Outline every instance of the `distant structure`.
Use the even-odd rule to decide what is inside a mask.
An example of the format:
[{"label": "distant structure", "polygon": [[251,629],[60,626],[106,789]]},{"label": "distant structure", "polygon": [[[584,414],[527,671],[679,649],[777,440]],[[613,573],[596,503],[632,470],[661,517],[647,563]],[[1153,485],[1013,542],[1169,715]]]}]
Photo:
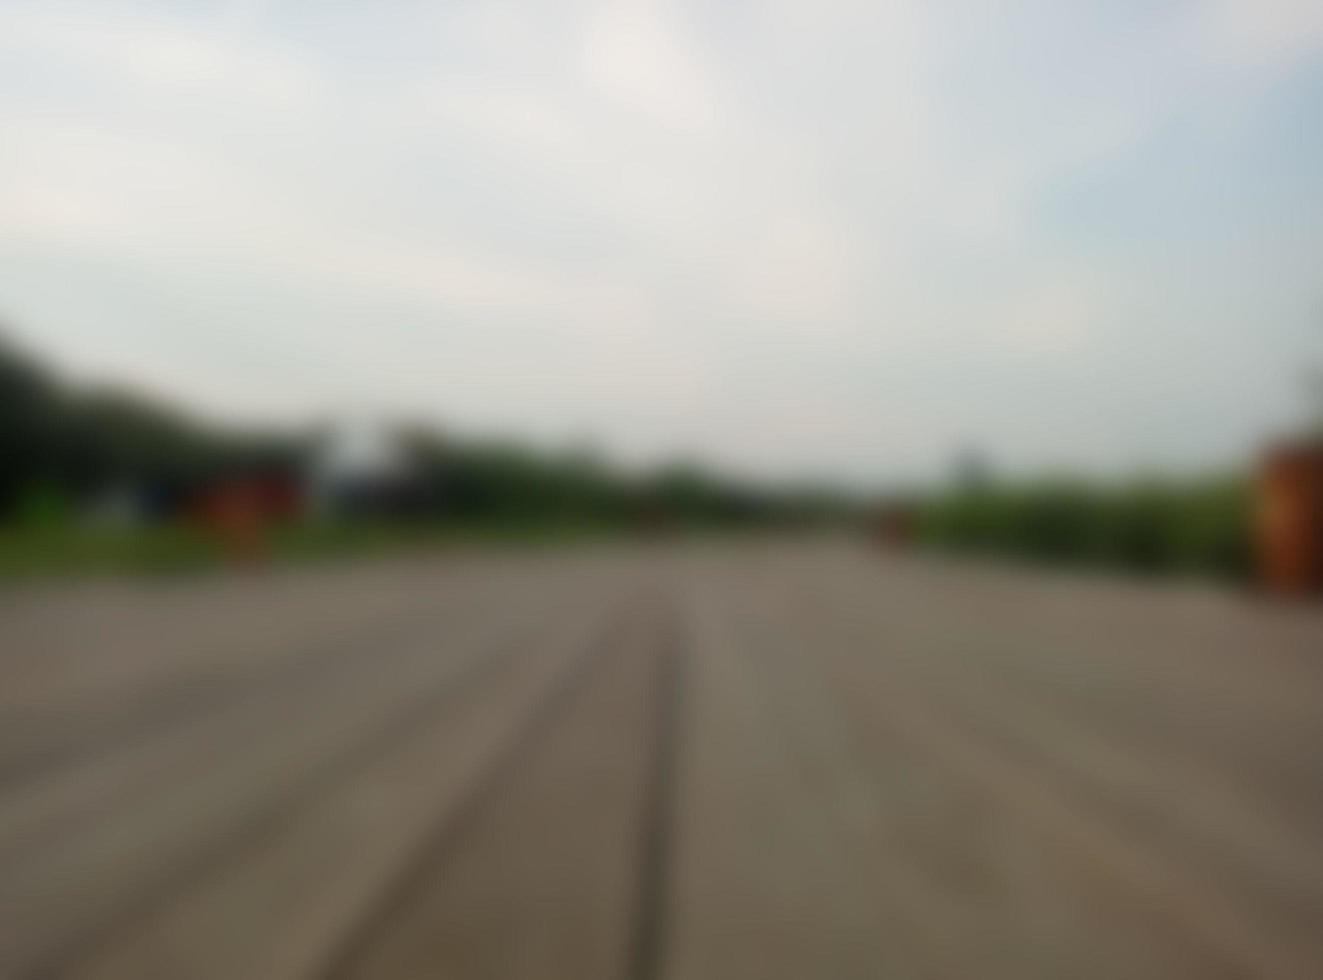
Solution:
[{"label": "distant structure", "polygon": [[918,514],[916,506],[911,502],[903,500],[892,500],[878,506],[872,511],[868,524],[868,530],[873,541],[884,548],[899,549],[912,545],[917,538]]},{"label": "distant structure", "polygon": [[151,515],[146,496],[142,489],[131,481],[120,481],[102,489],[90,497],[82,506],[82,518],[88,526],[102,530],[119,531],[134,529],[148,523]]},{"label": "distant structure", "polygon": [[419,478],[410,455],[398,436],[385,427],[362,421],[337,427],[326,434],[313,448],[306,470],[307,490],[313,516],[336,518],[361,518],[396,515],[407,506]]},{"label": "distant structure", "polygon": [[1258,569],[1261,583],[1273,593],[1292,596],[1323,595],[1323,367],[1316,366],[1304,373],[1301,386],[1307,405],[1305,413],[1308,420],[1297,437],[1271,447],[1262,457],[1258,477],[1256,528]]},{"label": "distant structure", "polygon": [[986,489],[994,483],[994,468],[987,455],[975,446],[965,446],[957,453],[952,465],[952,480],[956,488],[965,491],[978,491]]},{"label": "distant structure", "polygon": [[306,502],[301,483],[294,475],[277,471],[233,475],[213,482],[195,496],[190,505],[190,517],[218,540],[229,558],[242,562],[262,561],[267,555],[271,528],[298,520],[304,515]]},{"label": "distant structure", "polygon": [[1275,594],[1297,596],[1323,593],[1323,438],[1311,438],[1275,446],[1266,453],[1261,463],[1258,484],[1257,543],[1259,573],[1262,584]]}]

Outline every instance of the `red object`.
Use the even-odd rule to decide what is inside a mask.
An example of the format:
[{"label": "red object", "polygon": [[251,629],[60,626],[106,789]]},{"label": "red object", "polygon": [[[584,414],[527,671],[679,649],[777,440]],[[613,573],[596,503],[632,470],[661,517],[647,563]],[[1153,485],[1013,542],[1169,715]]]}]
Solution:
[{"label": "red object", "polygon": [[265,518],[276,521],[287,521],[296,519],[303,514],[305,499],[301,485],[297,480],[282,476],[256,478],[254,491],[257,498],[259,509]]},{"label": "red object", "polygon": [[199,495],[192,508],[195,518],[218,539],[229,557],[241,561],[260,561],[267,552],[267,532],[270,525],[294,520],[302,513],[304,502],[303,493],[297,481],[283,476],[251,476],[226,479],[210,487]]},{"label": "red object", "polygon": [[1258,492],[1257,537],[1260,580],[1269,590],[1277,594],[1298,596],[1323,591],[1323,444],[1298,444],[1278,447],[1266,454],[1261,467]]},{"label": "red object", "polygon": [[903,505],[891,505],[882,508],[876,513],[872,528],[874,539],[883,546],[894,548],[904,547],[913,541],[915,529],[915,516],[912,509]]}]

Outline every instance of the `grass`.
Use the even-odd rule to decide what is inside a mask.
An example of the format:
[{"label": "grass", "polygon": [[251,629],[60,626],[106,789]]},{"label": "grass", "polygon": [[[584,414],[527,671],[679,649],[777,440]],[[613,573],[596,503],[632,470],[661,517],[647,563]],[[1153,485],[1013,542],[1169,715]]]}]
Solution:
[{"label": "grass", "polygon": [[1087,485],[1060,480],[952,491],[926,500],[920,507],[920,536],[929,544],[956,551],[1009,556],[1061,566],[1102,567],[1156,575],[1201,574],[1242,580],[1249,573],[1252,499],[1246,480],[1234,476],[1180,481],[1141,481],[1111,486]]},{"label": "grass", "polygon": [[22,578],[57,574],[129,571],[154,572],[178,572],[208,567],[219,563],[224,558],[218,543],[190,528],[172,526],[129,531],[43,527],[9,527],[0,529],[0,576]]},{"label": "grass", "polygon": [[[14,580],[123,573],[157,575],[194,573],[242,563],[217,537],[189,524],[175,524],[131,529],[97,529],[73,525],[0,527],[0,578]],[[600,536],[606,529],[586,525],[513,523],[404,525],[366,522],[305,522],[274,528],[266,535],[258,562],[265,564],[314,563],[476,545],[542,546],[574,542]]]}]

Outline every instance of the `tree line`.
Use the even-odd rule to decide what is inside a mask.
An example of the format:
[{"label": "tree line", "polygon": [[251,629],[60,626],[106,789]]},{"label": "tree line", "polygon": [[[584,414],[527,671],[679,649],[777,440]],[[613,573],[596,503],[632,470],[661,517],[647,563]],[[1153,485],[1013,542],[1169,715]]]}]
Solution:
[{"label": "tree line", "polygon": [[[120,387],[82,388],[67,384],[7,342],[0,344],[0,522],[21,522],[51,511],[72,511],[110,489],[132,484],[150,516],[163,521],[179,515],[188,500],[218,481],[260,473],[301,477],[326,433],[318,429],[297,434],[244,430],[204,423],[170,405]],[[392,493],[387,506],[375,516],[403,522],[573,522],[615,525],[649,523],[737,526],[812,522],[842,516],[851,506],[844,495],[819,486],[769,486],[716,474],[698,465],[674,463],[643,473],[627,473],[584,451],[546,452],[512,441],[455,438],[425,426],[401,426],[394,435],[408,458],[410,479]]]},{"label": "tree line", "polygon": [[[605,527],[691,526],[752,527],[864,521],[879,513],[899,522],[909,543],[967,554],[1011,557],[1062,566],[1108,567],[1146,573],[1208,572],[1237,578],[1246,574],[1251,562],[1253,487],[1242,472],[1196,478],[1102,481],[1068,477],[1004,480],[973,472],[959,473],[945,485],[891,499],[876,511],[859,498],[822,486],[768,486],[722,476],[695,465],[671,464],[643,473],[624,473],[590,452],[543,452],[513,441],[462,439],[417,425],[396,430],[396,441],[408,457],[411,478],[376,516],[401,524],[532,526],[591,525]],[[133,484],[151,518],[165,523],[181,514],[188,500],[219,481],[247,474],[303,474],[324,432],[248,431],[203,423],[170,405],[121,388],[82,388],[62,383],[32,359],[0,341],[0,524],[22,523],[54,514],[69,514],[107,488]]]},{"label": "tree line", "polygon": [[1244,474],[1231,473],[1182,478],[1139,478],[1106,482],[1057,477],[1009,481],[956,482],[944,490],[928,494],[915,503],[918,536],[928,544],[961,553],[1006,556],[1059,566],[1102,567],[1149,574],[1209,573],[1238,579],[1249,573],[1252,556],[1253,489]]}]

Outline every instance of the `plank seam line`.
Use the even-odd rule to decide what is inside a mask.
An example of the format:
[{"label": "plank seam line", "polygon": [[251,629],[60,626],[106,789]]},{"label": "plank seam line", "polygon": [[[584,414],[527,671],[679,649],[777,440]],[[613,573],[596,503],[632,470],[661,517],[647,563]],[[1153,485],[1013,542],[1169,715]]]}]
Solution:
[{"label": "plank seam line", "polygon": [[511,779],[581,687],[594,666],[616,649],[634,611],[632,603],[627,612],[612,620],[582,654],[561,670],[522,720],[505,739],[460,801],[442,816],[433,833],[426,836],[412,856],[350,928],[342,942],[329,950],[322,966],[308,974],[328,980],[350,977],[404,908],[408,907],[481,817],[487,806]]},{"label": "plank seam line", "polygon": [[312,769],[276,802],[250,815],[191,860],[186,860],[163,881],[123,905],[106,920],[92,926],[87,932],[62,944],[24,974],[31,980],[44,980],[67,975],[77,964],[88,961],[112,941],[115,933],[169,905],[180,894],[240,853],[274,832],[289,815],[305,807],[375,761],[386,750],[424,725],[440,706],[486,678],[511,665],[520,647],[519,641],[527,624],[521,624],[518,636],[483,645],[471,653],[455,674],[447,676],[409,707],[369,733],[367,738]]},{"label": "plank seam line", "polygon": [[669,914],[675,835],[678,766],[681,735],[681,703],[684,695],[687,653],[678,615],[671,614],[657,658],[652,714],[650,756],[638,838],[637,893],[624,980],[654,980],[662,974],[670,921]]},{"label": "plank seam line", "polygon": [[[195,680],[182,680],[165,685],[143,709],[109,719],[80,740],[52,744],[33,756],[0,765],[0,792],[10,792],[30,782],[81,764],[88,764],[122,746],[137,747],[150,737],[166,734],[205,715],[222,713],[256,694],[298,689],[310,676],[329,669],[349,669],[375,655],[383,643],[398,647],[427,634],[428,628],[438,620],[435,604],[421,603],[402,612],[386,616],[370,625],[299,643],[295,653],[274,664],[262,665],[251,676],[226,677],[218,684],[199,691]],[[486,604],[496,608],[496,599]]]}]

